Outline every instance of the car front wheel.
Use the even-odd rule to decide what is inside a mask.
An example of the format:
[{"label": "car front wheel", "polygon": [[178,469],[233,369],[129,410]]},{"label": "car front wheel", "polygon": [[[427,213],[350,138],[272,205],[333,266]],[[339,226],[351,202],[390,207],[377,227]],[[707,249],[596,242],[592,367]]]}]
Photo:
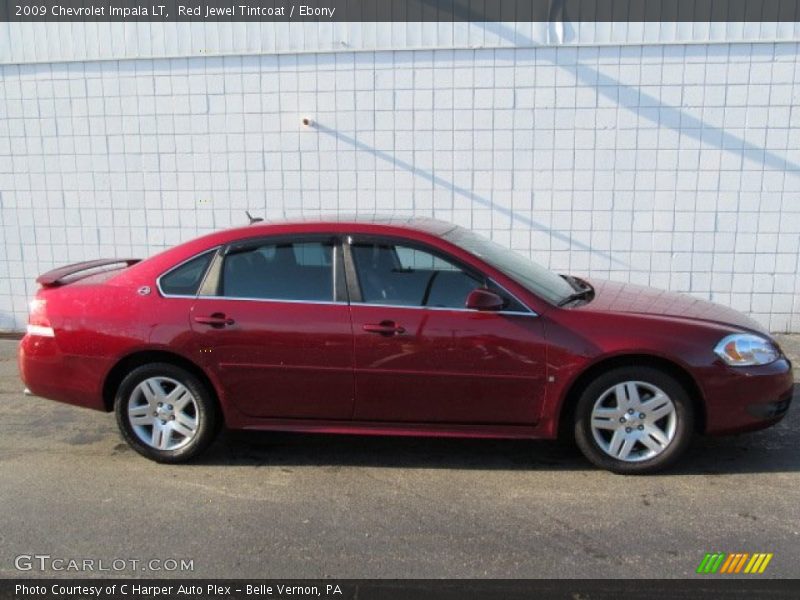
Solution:
[{"label": "car front wheel", "polygon": [[616,473],[629,474],[645,474],[662,470],[674,462],[686,449],[692,436],[694,419],[691,401],[685,389],[675,378],[660,370],[650,367],[624,367],[612,370],[598,377],[588,385],[581,395],[576,406],[575,439],[582,452],[593,464]]},{"label": "car front wheel", "polygon": [[168,363],[155,363],[138,367],[130,372],[120,384],[115,401],[115,410],[117,422],[123,436],[131,447],[144,456],[158,462],[171,463],[183,462],[199,454],[213,441],[217,428],[217,412],[215,403],[205,385],[196,377],[184,369]]}]

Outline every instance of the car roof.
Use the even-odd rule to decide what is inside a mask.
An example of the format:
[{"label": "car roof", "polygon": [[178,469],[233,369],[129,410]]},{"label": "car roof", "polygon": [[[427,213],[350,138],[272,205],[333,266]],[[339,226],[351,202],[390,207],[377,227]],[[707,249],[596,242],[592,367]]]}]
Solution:
[{"label": "car roof", "polygon": [[375,215],[340,215],[303,217],[291,219],[262,221],[249,225],[217,231],[179,244],[150,257],[123,271],[117,279],[124,281],[123,273],[153,272],[151,274],[159,274],[192,256],[217,246],[233,243],[252,238],[310,233],[346,233],[384,235],[401,235],[405,232],[431,238],[440,238],[457,227],[451,223],[430,218]]},{"label": "car roof", "polygon": [[228,233],[251,235],[259,235],[262,231],[267,234],[272,229],[285,229],[295,231],[300,231],[305,227],[317,229],[329,226],[332,230],[343,231],[349,228],[364,229],[370,229],[374,226],[415,231],[425,233],[436,236],[440,236],[454,229],[457,225],[432,218],[373,214],[363,215],[338,214],[327,216],[311,216],[289,219],[265,220],[250,225],[227,230]]}]

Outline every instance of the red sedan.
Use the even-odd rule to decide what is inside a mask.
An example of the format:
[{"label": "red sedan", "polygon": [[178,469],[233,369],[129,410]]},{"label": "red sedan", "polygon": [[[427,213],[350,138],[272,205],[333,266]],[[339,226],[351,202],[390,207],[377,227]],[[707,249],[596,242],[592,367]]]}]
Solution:
[{"label": "red sedan", "polygon": [[671,464],[685,450],[693,433],[720,434],[763,428],[778,422],[788,409],[793,389],[792,367],[773,338],[751,319],[726,307],[682,295],[638,286],[555,274],[517,254],[463,228],[428,219],[362,221],[355,219],[255,225],[211,234],[144,260],[100,260],[68,266],[42,275],[18,358],[22,378],[32,394],[102,411],[114,411],[124,438],[140,453],[159,462],[182,462],[205,450],[220,428],[340,433],[516,438],[552,438],[569,433],[594,465],[622,473],[648,473]]}]

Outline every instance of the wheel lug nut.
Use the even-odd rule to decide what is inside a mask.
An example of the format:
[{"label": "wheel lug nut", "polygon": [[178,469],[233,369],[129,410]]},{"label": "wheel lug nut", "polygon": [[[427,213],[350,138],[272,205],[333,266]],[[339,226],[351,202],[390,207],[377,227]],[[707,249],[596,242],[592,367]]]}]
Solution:
[{"label": "wheel lug nut", "polygon": [[620,417],[619,421],[620,423],[624,423],[626,422],[626,418],[623,416],[624,417]]},{"label": "wheel lug nut", "polygon": [[644,431],[644,427],[643,425],[639,425],[638,428],[638,430],[642,431],[643,429]]},{"label": "wheel lug nut", "polygon": [[632,414],[630,415],[634,414],[634,410],[633,409],[629,409],[628,412],[628,414]]},{"label": "wheel lug nut", "polygon": [[625,429],[626,433],[630,433],[632,431],[630,427],[626,427]]},{"label": "wheel lug nut", "polygon": [[172,410],[173,408],[173,406],[171,405],[167,405],[167,407],[165,407],[169,410]]},{"label": "wheel lug nut", "polygon": [[162,425],[165,425],[166,423],[166,421],[162,419],[161,422]]},{"label": "wheel lug nut", "polygon": [[161,403],[160,401],[157,405],[158,407],[162,407],[163,405],[162,401]]},{"label": "wheel lug nut", "polygon": [[640,413],[639,416],[640,419],[644,419],[646,418],[646,414],[644,413]]}]

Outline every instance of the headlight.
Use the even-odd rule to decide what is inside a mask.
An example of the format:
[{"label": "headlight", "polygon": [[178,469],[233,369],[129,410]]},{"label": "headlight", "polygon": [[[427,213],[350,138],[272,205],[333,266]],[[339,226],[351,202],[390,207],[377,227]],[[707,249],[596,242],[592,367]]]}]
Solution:
[{"label": "headlight", "polygon": [[769,364],[779,358],[780,352],[772,342],[759,336],[750,334],[732,334],[722,339],[714,349],[715,353],[729,365],[734,366],[752,366]]}]

